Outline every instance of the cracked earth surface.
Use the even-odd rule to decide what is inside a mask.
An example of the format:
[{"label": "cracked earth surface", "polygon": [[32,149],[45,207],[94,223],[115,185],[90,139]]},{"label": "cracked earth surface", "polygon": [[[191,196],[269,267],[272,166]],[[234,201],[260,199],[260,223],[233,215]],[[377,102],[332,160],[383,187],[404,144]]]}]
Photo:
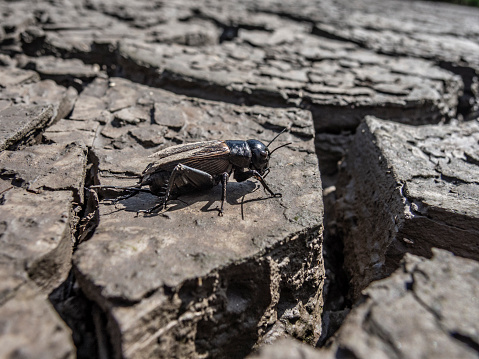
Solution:
[{"label": "cracked earth surface", "polygon": [[[479,350],[477,331],[478,188],[479,10],[440,3],[362,0],[353,4],[347,1],[202,1],[138,2],[89,0],[77,2],[4,2],[0,4],[0,310],[0,357],[52,358],[247,357],[329,358],[346,356],[357,357],[413,358],[419,356],[476,357]],[[267,183],[283,197],[271,199],[255,180],[228,183],[224,217],[217,216],[221,187],[172,200],[164,215],[136,215],[137,211],[153,206],[159,199],[147,192],[113,203],[119,191],[88,189],[92,185],[133,186],[154,152],[172,145],[215,139],[258,139],[267,143],[284,128],[289,130],[274,142],[287,145],[273,154]],[[339,327],[325,350],[321,348]]]}]

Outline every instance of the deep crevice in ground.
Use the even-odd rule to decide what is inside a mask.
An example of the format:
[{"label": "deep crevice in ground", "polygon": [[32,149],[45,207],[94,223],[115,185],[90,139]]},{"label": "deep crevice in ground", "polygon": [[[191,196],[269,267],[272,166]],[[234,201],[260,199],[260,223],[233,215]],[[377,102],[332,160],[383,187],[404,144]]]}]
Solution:
[{"label": "deep crevice in ground", "polygon": [[458,102],[457,113],[466,120],[474,118],[479,114],[479,75],[472,67],[464,66],[459,66],[450,62],[442,61],[437,61],[436,64],[440,67],[455,74],[461,76],[464,86],[463,94],[459,97]]},{"label": "deep crevice in ground", "polygon": [[[108,342],[99,340],[98,334],[107,332],[104,323],[106,321],[99,319],[100,311],[95,308],[96,304],[86,297],[76,280],[73,268],[72,268],[66,280],[58,287],[51,292],[48,297],[53,307],[62,319],[72,331],[72,338],[77,351],[75,356],[79,359],[104,359],[109,357],[103,355],[110,351]],[[76,225],[73,235],[75,239],[73,245],[73,253],[81,242],[89,239],[92,235],[99,221],[98,212],[98,198],[90,192],[86,190],[90,185],[94,184],[97,177],[98,167],[98,160],[93,151],[89,150],[87,154],[88,160],[84,186],[85,186],[85,197],[84,202],[78,215],[80,219]]]},{"label": "deep crevice in ground", "polygon": [[69,275],[65,282],[63,283],[51,293],[48,298],[54,308],[62,319],[72,331],[72,339],[77,350],[76,355],[78,359],[95,359],[100,358],[98,355],[98,342],[96,334],[96,330],[94,319],[92,314],[94,303],[87,298],[78,285],[74,276],[73,270],[71,270]]}]

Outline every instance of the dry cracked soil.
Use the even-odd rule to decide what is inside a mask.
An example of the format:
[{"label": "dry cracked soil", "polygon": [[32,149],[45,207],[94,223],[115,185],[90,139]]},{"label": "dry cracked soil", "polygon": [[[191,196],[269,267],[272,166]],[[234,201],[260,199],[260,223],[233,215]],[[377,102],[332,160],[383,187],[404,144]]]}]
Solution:
[{"label": "dry cracked soil", "polygon": [[[250,1],[189,0],[157,1],[96,0],[20,1],[0,1],[0,358],[129,358],[353,358],[479,358],[479,9],[443,3],[415,1],[343,0]],[[146,167],[160,159],[150,156],[166,148],[213,140],[258,140],[267,144],[279,134],[269,149],[283,146],[272,154],[265,183],[280,196],[271,196],[256,178],[227,182],[224,216],[218,215],[223,192],[219,176],[215,187],[172,197],[164,210],[143,213],[163,200],[144,186],[141,192],[110,188],[136,186]],[[226,161],[215,157],[214,167]],[[238,159],[230,154],[227,163]]]}]

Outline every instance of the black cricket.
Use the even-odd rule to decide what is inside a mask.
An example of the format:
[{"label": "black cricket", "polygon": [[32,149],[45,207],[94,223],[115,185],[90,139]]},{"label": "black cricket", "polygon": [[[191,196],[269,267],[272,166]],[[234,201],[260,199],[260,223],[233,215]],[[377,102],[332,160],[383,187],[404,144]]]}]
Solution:
[{"label": "black cricket", "polygon": [[[269,160],[274,151],[291,143],[284,144],[271,151],[268,148],[285,129],[266,145],[258,140],[252,139],[246,141],[236,140],[216,140],[184,144],[169,147],[150,155],[155,161],[149,164],[142,173],[137,185],[129,187],[95,185],[89,188],[102,188],[126,190],[133,192],[116,200],[128,198],[141,191],[149,192],[162,198],[162,202],[147,210],[141,210],[137,212],[150,213],[159,208],[165,209],[168,201],[188,192],[197,191],[211,188],[221,182],[222,186],[221,206],[218,215],[223,216],[224,204],[226,197],[226,187],[229,177],[233,172],[235,181],[241,182],[253,177],[257,179],[272,197],[281,197],[281,193],[274,193],[264,180],[269,171]],[[144,186],[149,186],[149,191],[142,188]]]}]

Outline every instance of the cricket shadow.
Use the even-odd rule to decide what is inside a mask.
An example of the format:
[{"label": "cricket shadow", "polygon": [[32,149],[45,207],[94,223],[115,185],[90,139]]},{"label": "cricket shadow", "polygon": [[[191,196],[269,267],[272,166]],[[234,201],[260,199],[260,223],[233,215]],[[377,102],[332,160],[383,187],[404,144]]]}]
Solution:
[{"label": "cricket shadow", "polygon": [[[161,215],[167,217],[168,214],[191,206],[197,203],[204,203],[200,210],[203,212],[218,212],[221,205],[222,187],[220,184],[211,188],[182,195],[177,198],[168,201],[166,210],[158,209],[151,213],[141,213],[140,215],[147,217]],[[149,193],[139,192],[128,198],[120,199],[123,194],[118,196],[119,200],[115,201],[116,197],[110,192],[108,196],[102,203],[103,205],[114,206],[114,210],[109,213],[110,214],[123,210],[129,212],[139,212],[148,210],[161,202],[162,198]],[[227,206],[242,206],[246,203],[266,200],[272,197],[265,192],[263,196],[248,199],[248,194],[263,190],[259,183],[247,180],[243,182],[230,182],[227,184],[226,201],[224,210],[227,212]],[[241,211],[243,214],[243,207]]]}]

